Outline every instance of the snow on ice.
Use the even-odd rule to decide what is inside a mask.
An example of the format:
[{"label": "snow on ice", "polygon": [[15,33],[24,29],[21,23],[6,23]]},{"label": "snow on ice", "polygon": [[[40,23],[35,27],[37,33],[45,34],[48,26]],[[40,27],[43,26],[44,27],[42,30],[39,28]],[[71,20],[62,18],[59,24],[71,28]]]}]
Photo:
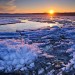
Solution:
[{"label": "snow on ice", "polygon": [[[69,74],[69,73],[73,74],[75,69],[75,31],[74,20],[73,22],[70,20],[60,19],[56,19],[52,21],[49,21],[49,19],[45,20],[45,19],[40,20],[38,19],[34,19],[31,21],[43,22],[52,23],[59,22],[56,24],[63,24],[63,27],[57,26],[59,25],[55,26],[49,27],[37,29],[35,30],[25,30],[21,31],[19,30],[15,32],[0,32],[0,71],[3,71],[9,73],[9,72],[20,71],[26,71],[28,68],[33,75],[34,70],[35,71],[36,71],[35,73],[44,75],[46,72],[46,75],[62,75]],[[7,24],[7,20],[3,19],[1,21],[0,19],[0,24],[6,24]],[[14,22],[12,21],[8,19],[9,23]],[[4,23],[3,22],[4,20]]]},{"label": "snow on ice", "polygon": [[17,19],[11,18],[12,19],[8,18],[0,18],[0,25],[12,24],[16,23],[20,23],[21,21]]},{"label": "snow on ice", "polygon": [[30,63],[30,67],[33,67],[34,65],[33,61],[37,58],[37,54],[39,50],[40,49],[36,49],[38,48],[34,45],[31,46],[27,44],[22,44],[24,43],[20,41],[22,40],[9,39],[5,39],[7,40],[0,40],[0,70],[5,70],[5,72],[9,72],[17,70],[23,70],[23,68],[27,66],[24,65],[29,65]]}]

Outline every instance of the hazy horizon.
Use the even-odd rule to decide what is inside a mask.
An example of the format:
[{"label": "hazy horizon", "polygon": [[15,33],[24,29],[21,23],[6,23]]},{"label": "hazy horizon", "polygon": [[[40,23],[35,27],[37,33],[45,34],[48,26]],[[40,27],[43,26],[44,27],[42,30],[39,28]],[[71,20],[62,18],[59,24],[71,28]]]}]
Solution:
[{"label": "hazy horizon", "polygon": [[[10,13],[6,12],[4,13],[0,13],[1,14],[50,14],[47,12],[34,12],[22,13]],[[69,13],[74,14],[75,14],[75,12],[56,12],[53,14],[71,14]]]}]

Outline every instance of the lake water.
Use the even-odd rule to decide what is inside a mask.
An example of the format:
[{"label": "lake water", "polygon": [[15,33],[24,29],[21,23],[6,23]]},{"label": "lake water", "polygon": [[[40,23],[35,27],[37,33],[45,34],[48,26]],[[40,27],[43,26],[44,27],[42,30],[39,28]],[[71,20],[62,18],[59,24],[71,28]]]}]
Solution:
[{"label": "lake water", "polygon": [[55,26],[59,26],[60,27],[64,25],[57,23],[46,23],[36,22],[25,20],[20,20],[24,23],[19,23],[11,24],[1,25],[0,27],[0,31],[5,32],[3,31],[8,32],[10,32],[18,30],[23,30],[27,29],[25,30],[30,29],[36,29],[46,27],[50,26],[49,27]]}]

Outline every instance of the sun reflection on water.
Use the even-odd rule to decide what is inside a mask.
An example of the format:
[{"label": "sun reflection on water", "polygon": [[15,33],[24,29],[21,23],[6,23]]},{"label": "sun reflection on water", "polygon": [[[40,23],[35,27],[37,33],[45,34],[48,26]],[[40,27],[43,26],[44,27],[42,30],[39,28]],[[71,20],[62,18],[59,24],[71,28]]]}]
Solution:
[{"label": "sun reflection on water", "polygon": [[21,20],[21,22],[26,23],[24,22],[28,22],[28,20]]}]

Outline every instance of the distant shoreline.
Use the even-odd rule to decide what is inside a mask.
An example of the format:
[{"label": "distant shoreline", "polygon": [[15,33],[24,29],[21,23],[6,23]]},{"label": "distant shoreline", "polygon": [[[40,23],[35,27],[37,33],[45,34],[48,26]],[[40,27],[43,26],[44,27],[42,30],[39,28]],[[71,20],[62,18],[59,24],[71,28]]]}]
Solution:
[{"label": "distant shoreline", "polygon": [[[22,17],[35,15],[49,15],[49,13],[13,13],[15,14],[7,13],[0,13],[0,17]],[[73,13],[55,13],[54,16],[75,16],[75,12],[71,12]]]}]

